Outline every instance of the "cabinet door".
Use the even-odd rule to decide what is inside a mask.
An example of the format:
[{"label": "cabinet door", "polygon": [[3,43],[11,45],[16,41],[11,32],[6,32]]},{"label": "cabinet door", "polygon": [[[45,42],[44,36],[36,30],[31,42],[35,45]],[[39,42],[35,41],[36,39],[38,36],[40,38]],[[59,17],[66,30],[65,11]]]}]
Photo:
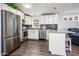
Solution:
[{"label": "cabinet door", "polygon": [[46,40],[49,40],[49,30],[46,30]]},{"label": "cabinet door", "polygon": [[33,38],[38,40],[39,38],[39,34],[38,33],[39,31],[38,30],[34,30],[34,33]]},{"label": "cabinet door", "polygon": [[57,15],[53,15],[53,22],[54,24],[58,24]]},{"label": "cabinet door", "polygon": [[5,4],[2,4],[2,9],[8,11],[10,11],[10,7]]},{"label": "cabinet door", "polygon": [[32,20],[30,16],[25,16],[25,24],[27,25],[31,25],[32,24]]},{"label": "cabinet door", "polygon": [[[65,44],[65,33],[51,33],[53,34],[49,34],[49,52],[50,50],[52,54],[61,55],[66,55]],[[60,39],[60,40],[57,39],[61,38]]]},{"label": "cabinet door", "polygon": [[29,15],[28,19],[29,21],[29,25],[33,24],[32,23],[32,19]]},{"label": "cabinet door", "polygon": [[25,20],[24,18],[25,22],[25,24],[28,24],[27,18],[29,17],[25,16]]},{"label": "cabinet door", "polygon": [[33,30],[28,30],[28,39],[33,39]]},{"label": "cabinet door", "polygon": [[9,7],[10,8],[9,11],[13,13],[17,14],[17,10],[13,9],[15,8]]},{"label": "cabinet door", "polygon": [[53,22],[53,16],[51,15],[49,15],[48,24],[53,24],[54,20]]},{"label": "cabinet door", "polygon": [[45,24],[48,24],[49,18],[49,16],[47,14],[45,17]]},{"label": "cabinet door", "polygon": [[40,24],[44,24],[44,16],[40,16],[40,21],[39,19]]}]

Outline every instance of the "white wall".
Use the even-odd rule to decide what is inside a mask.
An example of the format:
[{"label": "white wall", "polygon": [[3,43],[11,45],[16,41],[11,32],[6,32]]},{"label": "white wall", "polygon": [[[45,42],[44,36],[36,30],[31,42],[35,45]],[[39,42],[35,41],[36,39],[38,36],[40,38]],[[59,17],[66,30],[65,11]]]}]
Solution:
[{"label": "white wall", "polygon": [[63,19],[63,16],[70,16],[79,15],[79,12],[74,12],[75,10],[74,11],[69,13],[69,11],[65,13],[58,13],[58,29],[61,30],[67,30],[69,28],[79,28],[79,19],[78,21],[70,20],[72,21],[68,20],[67,21]]}]

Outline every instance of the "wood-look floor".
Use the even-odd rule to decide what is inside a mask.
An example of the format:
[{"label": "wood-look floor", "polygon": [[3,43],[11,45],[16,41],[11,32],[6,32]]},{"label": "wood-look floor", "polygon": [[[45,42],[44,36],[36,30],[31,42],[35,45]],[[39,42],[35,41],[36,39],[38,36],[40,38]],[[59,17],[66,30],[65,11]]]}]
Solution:
[{"label": "wood-look floor", "polygon": [[72,44],[72,52],[67,51],[66,54],[67,52],[67,56],[79,56],[79,46],[75,45]]},{"label": "wood-look floor", "polygon": [[[22,44],[21,47],[16,50],[10,54],[8,55],[11,56],[55,56],[57,55],[52,55],[48,50],[48,41],[44,40],[38,40],[40,41],[34,40],[28,40]],[[72,52],[67,51],[67,56],[79,56],[79,46],[72,45]]]}]

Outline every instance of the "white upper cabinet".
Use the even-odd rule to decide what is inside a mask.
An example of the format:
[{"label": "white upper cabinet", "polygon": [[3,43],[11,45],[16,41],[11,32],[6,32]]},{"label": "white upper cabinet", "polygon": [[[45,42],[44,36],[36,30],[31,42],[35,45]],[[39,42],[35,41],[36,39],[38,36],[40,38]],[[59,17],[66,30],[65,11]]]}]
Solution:
[{"label": "white upper cabinet", "polygon": [[48,22],[48,24],[57,24],[58,23],[57,19],[57,15],[49,15]]},{"label": "white upper cabinet", "polygon": [[28,25],[32,25],[32,18],[29,16],[25,16],[25,20],[24,18],[25,22],[25,24]]},{"label": "white upper cabinet", "polygon": [[4,10],[9,11],[10,9],[10,7],[5,4],[2,4],[2,10]]},{"label": "white upper cabinet", "polygon": [[57,24],[58,23],[57,16],[58,15],[43,15],[45,16],[41,16],[40,20],[40,24]]},{"label": "white upper cabinet", "polygon": [[49,15],[45,15],[47,16],[44,16],[44,20],[45,24],[49,24]]},{"label": "white upper cabinet", "polygon": [[51,15],[49,15],[48,24],[53,24],[53,16]]},{"label": "white upper cabinet", "polygon": [[57,15],[53,15],[53,24],[58,24],[58,22]]},{"label": "white upper cabinet", "polygon": [[25,16],[23,12],[22,14],[22,18],[24,21]]},{"label": "white upper cabinet", "polygon": [[40,22],[40,24],[44,24],[44,19],[45,17],[44,16],[40,16],[39,24]]},{"label": "white upper cabinet", "polygon": [[22,12],[21,12],[18,10],[11,7],[6,4],[1,4],[1,10],[5,10],[15,14],[18,15],[22,16]]}]

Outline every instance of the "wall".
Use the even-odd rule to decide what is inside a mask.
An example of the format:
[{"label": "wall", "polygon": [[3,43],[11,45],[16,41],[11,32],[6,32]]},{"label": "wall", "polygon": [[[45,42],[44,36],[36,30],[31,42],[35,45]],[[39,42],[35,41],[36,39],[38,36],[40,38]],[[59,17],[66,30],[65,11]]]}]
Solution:
[{"label": "wall", "polygon": [[58,29],[61,30],[67,30],[69,28],[79,28],[79,20],[77,21],[72,20],[72,21],[69,20],[67,21],[63,19],[63,16],[70,16],[79,15],[79,12],[75,12],[75,9],[72,13],[72,11],[69,12],[68,10],[68,12],[58,13]]}]

